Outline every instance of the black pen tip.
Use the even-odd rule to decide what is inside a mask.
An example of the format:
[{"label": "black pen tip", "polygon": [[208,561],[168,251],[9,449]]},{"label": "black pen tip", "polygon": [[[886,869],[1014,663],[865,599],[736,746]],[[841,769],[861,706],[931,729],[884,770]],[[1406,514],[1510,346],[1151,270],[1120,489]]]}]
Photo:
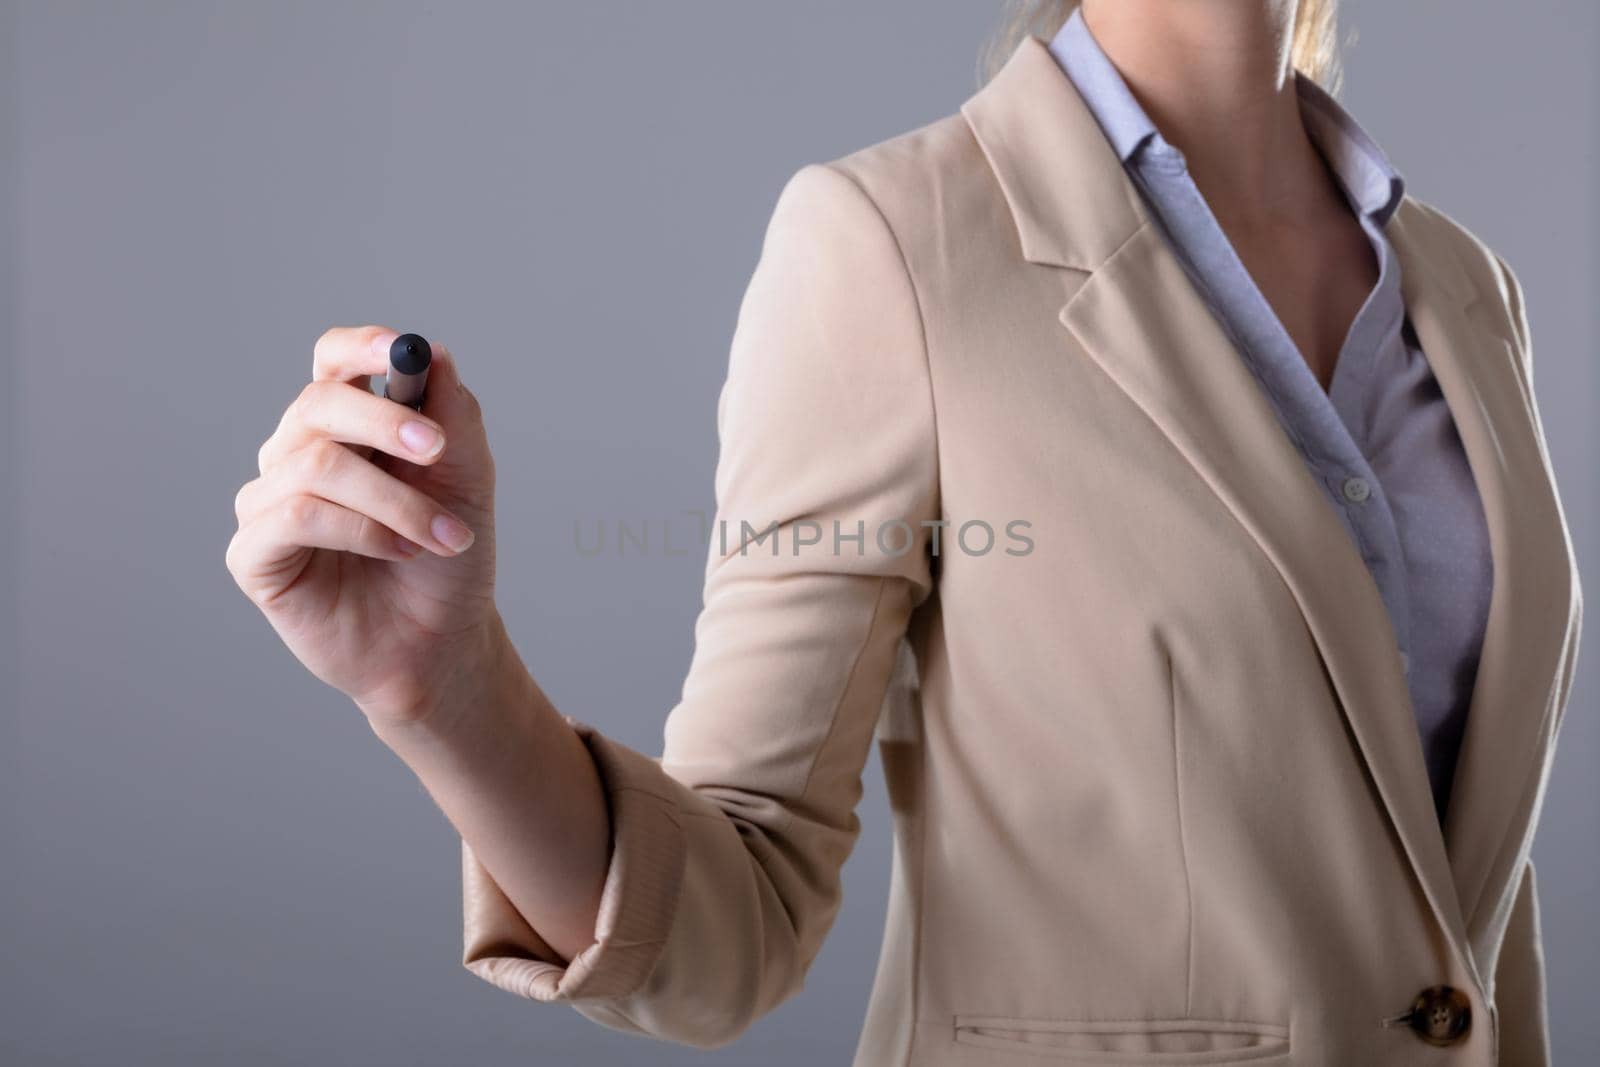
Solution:
[{"label": "black pen tip", "polygon": [[399,335],[391,345],[389,358],[391,366],[401,374],[417,374],[428,368],[431,362],[431,347],[425,338],[415,333],[408,333]]}]

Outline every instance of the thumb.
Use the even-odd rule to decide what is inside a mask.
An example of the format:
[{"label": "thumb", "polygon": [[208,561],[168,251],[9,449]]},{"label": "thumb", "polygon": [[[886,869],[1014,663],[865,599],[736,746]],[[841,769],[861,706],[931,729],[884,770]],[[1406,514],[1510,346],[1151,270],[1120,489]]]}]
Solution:
[{"label": "thumb", "polygon": [[462,379],[457,361],[447,347],[436,342],[430,342],[432,357],[430,363],[422,413],[440,422],[448,432],[482,425],[482,414],[476,397],[467,387]]},{"label": "thumb", "polygon": [[494,474],[482,409],[477,398],[462,380],[457,361],[446,346],[430,341],[432,355],[421,412],[443,427],[447,443],[443,454],[432,466],[417,469],[415,475],[424,481],[437,484],[455,499],[449,503],[487,508],[493,492]]},{"label": "thumb", "polygon": [[482,409],[477,397],[464,383],[456,360],[448,348],[439,344],[431,344],[432,354],[422,413],[435,420],[444,428],[448,443],[442,462],[453,459],[463,462],[478,462],[487,455],[487,438]]}]

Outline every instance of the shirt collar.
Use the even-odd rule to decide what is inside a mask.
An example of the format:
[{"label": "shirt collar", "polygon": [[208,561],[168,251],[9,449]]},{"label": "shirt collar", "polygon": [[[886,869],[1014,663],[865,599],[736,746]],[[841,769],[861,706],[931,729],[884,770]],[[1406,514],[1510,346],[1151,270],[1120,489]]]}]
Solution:
[{"label": "shirt collar", "polygon": [[[1076,7],[1049,44],[1050,51],[1077,89],[1123,163],[1151,161],[1181,170],[1186,167],[1181,151],[1166,141],[1087,27],[1080,7]],[[1376,142],[1327,91],[1297,70],[1294,75],[1303,123],[1355,207],[1382,227],[1398,207],[1404,195],[1404,180]]]}]

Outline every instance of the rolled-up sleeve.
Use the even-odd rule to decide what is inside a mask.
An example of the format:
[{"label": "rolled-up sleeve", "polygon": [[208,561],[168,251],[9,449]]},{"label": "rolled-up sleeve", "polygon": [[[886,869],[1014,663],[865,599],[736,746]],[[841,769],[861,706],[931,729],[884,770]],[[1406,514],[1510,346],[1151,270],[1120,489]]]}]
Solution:
[{"label": "rolled-up sleeve", "polygon": [[563,1002],[608,1027],[702,1048],[724,1046],[800,988],[840,906],[840,872],[858,837],[861,776],[910,615],[932,590],[929,542],[940,509],[932,390],[916,291],[895,234],[873,200],[843,168],[815,163],[793,174],[778,199],[738,317],[718,409],[717,503],[692,660],[680,699],[665,718],[663,756],[647,757],[569,715],[595,762],[611,810],[612,846],[593,943],[564,965],[469,851],[465,851],[466,965],[494,985],[536,1001]]},{"label": "rolled-up sleeve", "polygon": [[474,974],[507,991],[539,1001],[594,999],[625,996],[638,988],[657,962],[669,931],[684,864],[685,845],[675,799],[662,783],[659,763],[596,732],[592,726],[568,717],[568,722],[584,740],[605,787],[612,828],[610,860],[597,919],[595,940],[567,965],[521,916],[463,842],[463,876],[466,925],[465,964]]}]

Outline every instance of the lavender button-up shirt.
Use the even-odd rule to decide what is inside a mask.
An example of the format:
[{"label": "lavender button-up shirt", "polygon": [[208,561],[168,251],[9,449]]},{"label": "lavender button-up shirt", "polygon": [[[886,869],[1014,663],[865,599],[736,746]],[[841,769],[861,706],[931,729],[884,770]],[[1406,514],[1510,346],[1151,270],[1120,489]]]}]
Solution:
[{"label": "lavender button-up shirt", "polygon": [[1189,276],[1235,344],[1365,560],[1389,613],[1407,680],[1437,811],[1442,823],[1479,660],[1492,583],[1492,564],[1484,512],[1453,419],[1405,313],[1398,258],[1383,229],[1403,197],[1403,181],[1377,145],[1327,92],[1306,77],[1295,75],[1302,120],[1364,228],[1380,264],[1379,279],[1350,326],[1326,393],[1243,264],[1193,181],[1182,153],[1163,138],[1075,9],[1050,44],[1051,51],[1099,123]]}]

